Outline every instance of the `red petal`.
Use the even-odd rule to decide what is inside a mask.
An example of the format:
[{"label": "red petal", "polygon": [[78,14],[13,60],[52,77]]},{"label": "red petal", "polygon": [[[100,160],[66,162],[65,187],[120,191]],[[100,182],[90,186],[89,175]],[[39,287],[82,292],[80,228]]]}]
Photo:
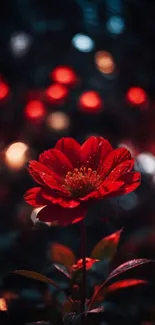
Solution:
[{"label": "red petal", "polygon": [[62,195],[63,196],[68,196],[69,194],[70,193],[61,186],[63,185],[59,183],[61,182],[57,182],[53,177],[54,176],[48,175],[44,175],[43,174],[42,179],[46,185],[48,187],[53,190],[57,190],[58,191],[60,196]]},{"label": "red petal", "polygon": [[28,170],[33,179],[38,183],[42,185],[44,184],[44,183],[41,177],[42,174],[46,173],[48,174],[52,172],[48,168],[37,161],[33,160],[29,162]]},{"label": "red petal", "polygon": [[67,156],[71,163],[72,163],[73,167],[78,167],[80,163],[80,145],[75,139],[66,137],[67,138],[61,138],[56,144],[55,148],[58,150],[59,150],[65,154],[65,156]]},{"label": "red petal", "polygon": [[44,188],[42,192],[43,197],[47,200],[53,203],[54,204],[58,204],[62,206],[63,207],[68,208],[66,207],[71,208],[73,208],[79,205],[81,203],[75,200],[73,200],[68,197],[61,196],[57,193],[54,192],[56,191],[52,191],[52,190],[48,188]]},{"label": "red petal", "polygon": [[[62,184],[62,180],[60,177],[47,167],[40,163],[36,161],[31,161],[28,168],[29,168],[30,173],[35,180],[43,185],[45,185],[49,186],[48,183],[50,183],[50,188],[57,190],[61,192],[66,193],[61,184]],[[41,182],[42,180],[42,184]]]},{"label": "red petal", "polygon": [[141,175],[140,172],[128,172],[128,173],[119,178],[119,180],[123,181],[125,184],[130,184],[130,183],[139,181],[139,183],[141,179]]},{"label": "red petal", "polygon": [[95,191],[93,191],[89,193],[83,197],[80,197],[79,200],[82,201],[87,201],[91,199],[98,199],[99,197],[99,193],[96,189]]},{"label": "red petal", "polygon": [[106,177],[112,170],[123,162],[127,161],[128,160],[132,160],[133,162],[130,151],[125,148],[118,148],[109,153],[104,162],[102,166],[101,164],[98,169],[98,173],[103,177]]},{"label": "red petal", "polygon": [[139,188],[140,182],[136,182],[132,184],[129,184],[122,186],[123,187],[119,190],[117,195],[124,195],[129,193],[132,192],[137,189],[138,186]]},{"label": "red petal", "polygon": [[104,185],[108,184],[109,182],[113,182],[119,179],[120,180],[122,180],[121,176],[122,176],[127,173],[133,168],[134,164],[134,160],[128,160],[126,161],[125,161],[120,164],[111,171],[110,172],[108,176],[106,178],[104,182]]},{"label": "red petal", "polygon": [[116,181],[114,182],[109,183],[111,182],[108,183],[110,184],[105,184],[104,186],[104,183],[101,185],[98,191],[99,193],[99,197],[102,198],[105,196],[109,196],[109,194],[113,193],[111,192],[115,192],[117,191],[122,187],[123,183],[122,181]]},{"label": "red petal", "polygon": [[105,158],[112,150],[112,148],[109,142],[105,139],[101,137],[96,137],[93,136],[88,139],[88,141],[87,139],[81,147],[81,163],[86,166],[93,169],[94,170],[96,170],[100,162],[104,163],[103,162]]},{"label": "red petal", "polygon": [[73,169],[73,167],[71,163],[68,159],[63,153],[56,149],[50,149],[48,150],[43,152],[39,157],[39,161],[46,166],[50,168],[53,172],[62,177],[66,175],[68,171]]},{"label": "red petal", "polygon": [[29,189],[24,195],[24,200],[29,204],[35,207],[40,207],[48,204],[49,203],[44,197],[43,199],[42,192],[42,188],[38,187],[36,187]]},{"label": "red petal", "polygon": [[114,192],[109,195],[111,196],[115,196],[124,195],[129,193],[135,190],[140,184],[141,178],[141,174],[138,172],[130,172],[122,176],[119,180],[123,181],[124,184],[121,187],[121,188]]},{"label": "red petal", "polygon": [[85,207],[80,205],[80,206],[77,207],[72,209],[70,208],[64,208],[56,204],[50,205],[44,208],[40,211],[39,212],[37,216],[41,222],[55,222],[59,224],[57,225],[64,226],[65,226],[76,223],[80,221],[85,217],[86,213],[86,209]]}]

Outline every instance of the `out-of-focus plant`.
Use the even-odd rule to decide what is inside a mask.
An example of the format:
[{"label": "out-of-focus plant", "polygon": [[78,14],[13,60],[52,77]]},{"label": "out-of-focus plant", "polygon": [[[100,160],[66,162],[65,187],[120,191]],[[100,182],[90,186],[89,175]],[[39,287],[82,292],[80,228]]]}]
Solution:
[{"label": "out-of-focus plant", "polygon": [[[81,306],[82,284],[82,259],[77,260],[72,250],[67,247],[57,243],[54,243],[51,248],[51,257],[54,263],[56,270],[64,275],[68,284],[68,289],[63,288],[51,279],[42,274],[36,272],[25,270],[16,270],[14,273],[36,280],[49,284],[55,287],[59,291],[64,291],[66,298],[62,304],[57,300],[57,307],[62,318],[62,322],[64,322],[71,317],[75,320],[80,320],[81,316]],[[148,272],[148,268],[155,267],[155,262],[148,259],[134,259],[122,264],[110,272],[104,282],[99,285],[94,285],[93,293],[91,297],[86,296],[85,309],[86,322],[90,324],[89,315],[95,314],[104,313],[104,303],[106,307],[106,297],[117,291],[126,289],[132,287],[144,286],[149,285]],[[86,269],[87,275],[98,266],[101,261],[107,260],[110,265],[116,253],[122,230],[103,238],[92,250],[91,256],[86,258]],[[146,275],[145,273],[145,269],[147,269]]]}]

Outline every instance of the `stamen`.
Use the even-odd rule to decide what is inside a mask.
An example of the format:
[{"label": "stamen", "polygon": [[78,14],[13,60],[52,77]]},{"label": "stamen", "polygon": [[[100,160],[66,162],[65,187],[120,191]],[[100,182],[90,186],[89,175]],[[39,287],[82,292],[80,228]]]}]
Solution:
[{"label": "stamen", "polygon": [[78,168],[80,169],[76,168],[71,172],[72,171],[67,172],[66,177],[65,176],[63,187],[67,189],[70,193],[72,197],[81,197],[85,195],[98,188],[101,183],[101,179],[97,172],[92,170],[91,168],[82,167]]}]

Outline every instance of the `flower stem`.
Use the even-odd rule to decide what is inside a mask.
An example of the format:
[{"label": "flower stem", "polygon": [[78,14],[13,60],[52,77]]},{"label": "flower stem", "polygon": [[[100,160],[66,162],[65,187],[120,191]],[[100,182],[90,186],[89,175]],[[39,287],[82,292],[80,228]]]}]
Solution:
[{"label": "flower stem", "polygon": [[84,222],[82,219],[81,226],[81,256],[83,261],[82,276],[82,288],[81,305],[81,324],[84,325],[85,325],[85,319],[86,321],[85,312],[86,292],[86,234]]}]

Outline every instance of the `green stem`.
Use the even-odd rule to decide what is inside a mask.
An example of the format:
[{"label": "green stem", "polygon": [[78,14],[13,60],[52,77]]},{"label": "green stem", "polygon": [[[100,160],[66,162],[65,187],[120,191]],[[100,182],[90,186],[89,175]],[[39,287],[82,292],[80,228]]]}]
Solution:
[{"label": "green stem", "polygon": [[82,282],[82,288],[81,305],[81,324],[84,325],[85,325],[85,319],[86,321],[85,313],[86,295],[86,235],[84,221],[82,221],[81,224],[81,251],[83,263]]}]

